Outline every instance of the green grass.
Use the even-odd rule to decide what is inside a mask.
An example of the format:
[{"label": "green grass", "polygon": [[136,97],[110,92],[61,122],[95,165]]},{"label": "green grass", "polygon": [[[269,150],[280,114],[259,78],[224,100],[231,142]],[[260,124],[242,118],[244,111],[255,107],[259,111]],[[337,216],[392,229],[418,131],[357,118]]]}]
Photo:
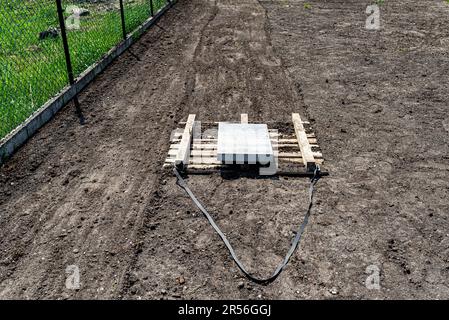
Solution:
[{"label": "green grass", "polygon": [[[25,120],[48,100],[62,90],[68,83],[65,60],[61,38],[38,40],[39,32],[59,26],[54,0],[10,0],[0,7],[0,139]],[[80,18],[80,29],[68,31],[68,39],[75,76],[77,76],[101,58],[114,46],[122,40],[122,35],[120,13],[117,8],[98,5],[81,4],[83,8],[90,10],[90,16]],[[149,17],[149,0],[136,0],[130,3],[125,0],[125,6],[126,28],[128,33],[132,31]],[[154,0],[159,9],[165,4],[165,0]],[[63,1],[63,7],[70,5],[72,1]]]}]

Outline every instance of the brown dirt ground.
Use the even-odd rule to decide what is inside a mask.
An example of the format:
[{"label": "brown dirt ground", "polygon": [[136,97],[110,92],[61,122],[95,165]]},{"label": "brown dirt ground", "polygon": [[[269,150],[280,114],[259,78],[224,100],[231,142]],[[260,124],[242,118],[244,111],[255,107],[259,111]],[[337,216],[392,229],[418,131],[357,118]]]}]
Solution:
[{"label": "brown dirt ground", "polygon": [[[381,7],[382,30],[372,31],[364,29],[368,1],[308,1],[310,9],[301,1],[181,0],[159,23],[136,43],[129,52],[120,57],[79,96],[88,124],[79,126],[70,104],[0,168],[0,298],[124,298],[128,299],[189,298],[266,298],[270,299],[337,298],[449,298],[449,121],[447,101],[449,82],[449,6],[443,1],[387,1]],[[192,112],[202,121],[237,120],[240,113],[247,112],[251,121],[289,121],[293,111],[311,120],[331,175],[319,181],[313,214],[300,247],[280,277],[268,286],[255,285],[244,279],[216,234],[179,187],[171,173],[161,169],[168,150],[171,131]],[[258,179],[244,178],[228,179],[215,175],[189,177],[189,183],[213,214],[247,267],[259,276],[268,276],[282,259],[305,209],[307,180],[300,178]],[[81,268],[81,289],[73,291],[65,288],[66,266],[75,264]],[[365,288],[366,267],[376,265],[380,270],[380,291]]]}]

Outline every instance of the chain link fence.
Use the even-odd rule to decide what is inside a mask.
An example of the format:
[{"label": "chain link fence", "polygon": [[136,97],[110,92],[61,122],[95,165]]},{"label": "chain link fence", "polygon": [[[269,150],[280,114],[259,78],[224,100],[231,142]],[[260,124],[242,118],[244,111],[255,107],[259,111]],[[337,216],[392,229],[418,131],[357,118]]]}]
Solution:
[{"label": "chain link fence", "polygon": [[65,54],[61,26],[58,16],[57,3],[61,3],[62,12],[73,75],[77,77],[100,59],[109,51],[159,10],[170,2],[166,0],[7,0],[3,0],[0,9],[0,140],[4,137],[70,83],[68,72],[68,61]]}]

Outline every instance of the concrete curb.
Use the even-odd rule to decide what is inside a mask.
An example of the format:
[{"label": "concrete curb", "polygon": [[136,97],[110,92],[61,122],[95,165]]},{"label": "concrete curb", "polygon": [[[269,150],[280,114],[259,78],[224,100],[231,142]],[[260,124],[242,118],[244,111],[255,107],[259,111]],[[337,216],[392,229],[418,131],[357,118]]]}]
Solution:
[{"label": "concrete curb", "polygon": [[93,65],[81,74],[76,80],[74,85],[65,87],[57,96],[49,100],[23,123],[15,129],[4,138],[0,140],[0,165],[13,155],[16,151],[42,127],[55,116],[56,113],[61,109],[94,80],[96,76],[102,72],[119,56],[125,51],[149,28],[158,21],[163,14],[178,0],[175,0],[168,3],[153,16],[148,19],[129,35],[126,40],[113,48],[98,62]]}]

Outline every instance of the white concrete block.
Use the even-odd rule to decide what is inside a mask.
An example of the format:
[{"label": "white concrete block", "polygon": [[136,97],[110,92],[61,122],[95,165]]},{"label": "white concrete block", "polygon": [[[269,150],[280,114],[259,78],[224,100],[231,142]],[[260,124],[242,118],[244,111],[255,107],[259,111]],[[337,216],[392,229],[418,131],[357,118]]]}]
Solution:
[{"label": "white concrete block", "polygon": [[265,124],[252,124],[228,123],[220,122],[218,128],[217,160],[227,164],[261,164],[265,165],[274,160],[273,151],[267,125]]}]

